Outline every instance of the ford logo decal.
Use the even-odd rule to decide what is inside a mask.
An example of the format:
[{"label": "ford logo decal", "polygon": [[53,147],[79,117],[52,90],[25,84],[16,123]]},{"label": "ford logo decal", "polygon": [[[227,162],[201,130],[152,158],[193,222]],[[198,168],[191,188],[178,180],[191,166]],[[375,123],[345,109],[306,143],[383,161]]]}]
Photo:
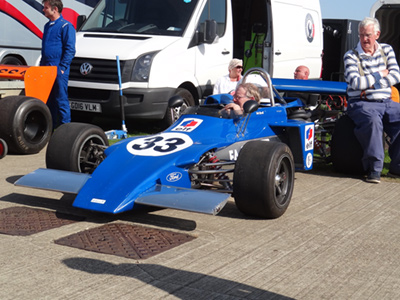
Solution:
[{"label": "ford logo decal", "polygon": [[86,75],[90,74],[93,68],[93,67],[90,63],[86,62],[82,64],[80,68],[80,73],[85,76]]},{"label": "ford logo decal", "polygon": [[175,172],[168,174],[166,178],[167,181],[170,182],[174,182],[179,181],[182,177],[182,173],[178,172]]}]

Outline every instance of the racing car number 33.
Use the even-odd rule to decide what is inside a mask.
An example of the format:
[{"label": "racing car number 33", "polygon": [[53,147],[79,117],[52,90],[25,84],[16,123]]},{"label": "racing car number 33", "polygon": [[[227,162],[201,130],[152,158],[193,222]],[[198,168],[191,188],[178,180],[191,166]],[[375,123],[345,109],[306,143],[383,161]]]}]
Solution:
[{"label": "racing car number 33", "polygon": [[192,139],[186,134],[178,133],[162,133],[158,135],[141,138],[136,139],[127,144],[127,149],[130,153],[134,155],[147,156],[161,156],[166,155],[183,150],[184,149],[191,146],[193,143]]}]

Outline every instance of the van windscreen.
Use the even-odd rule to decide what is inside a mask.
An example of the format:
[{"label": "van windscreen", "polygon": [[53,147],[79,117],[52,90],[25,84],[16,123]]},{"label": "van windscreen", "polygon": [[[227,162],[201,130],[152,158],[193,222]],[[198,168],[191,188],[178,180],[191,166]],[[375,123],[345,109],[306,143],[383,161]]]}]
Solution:
[{"label": "van windscreen", "polygon": [[92,13],[84,24],[80,31],[89,32],[108,32],[123,33],[146,34],[178,36],[182,36],[197,4],[198,0],[109,0],[102,0]]}]

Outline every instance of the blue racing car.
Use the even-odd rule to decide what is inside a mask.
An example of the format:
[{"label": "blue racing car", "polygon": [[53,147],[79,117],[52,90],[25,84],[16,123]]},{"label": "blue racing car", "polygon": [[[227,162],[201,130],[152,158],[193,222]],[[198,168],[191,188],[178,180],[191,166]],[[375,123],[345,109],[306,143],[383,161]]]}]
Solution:
[{"label": "blue racing car", "polygon": [[175,123],[163,132],[153,135],[128,138],[110,146],[103,130],[97,126],[80,123],[64,124],[55,131],[49,143],[46,154],[46,169],[39,169],[18,179],[17,185],[76,194],[73,206],[94,211],[116,214],[134,209],[138,204],[216,214],[222,209],[229,197],[233,195],[237,208],[245,214],[266,218],[279,218],[288,208],[293,192],[295,170],[310,170],[313,166],[314,133],[315,123],[305,120],[288,118],[288,113],[304,106],[303,102],[296,98],[283,98],[274,88],[268,75],[264,70],[256,68],[248,71],[244,77],[244,82],[252,75],[261,78],[261,86],[267,93],[259,105],[255,100],[246,102],[243,115],[232,118],[221,114],[221,108],[233,98],[228,94],[208,97],[203,105],[182,109],[183,100],[178,97],[172,97],[169,103],[170,109],[181,109],[181,116]]}]

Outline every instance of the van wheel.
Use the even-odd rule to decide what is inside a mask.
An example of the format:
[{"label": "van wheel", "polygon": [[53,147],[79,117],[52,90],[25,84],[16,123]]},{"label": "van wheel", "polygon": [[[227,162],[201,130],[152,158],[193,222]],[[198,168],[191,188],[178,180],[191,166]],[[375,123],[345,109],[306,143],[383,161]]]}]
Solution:
[{"label": "van wheel", "polygon": [[364,173],[362,162],[363,151],[361,146],[354,133],[355,124],[348,115],[343,115],[345,116],[340,117],[335,124],[334,130],[332,135],[331,148],[331,159],[335,170],[340,173],[349,174],[359,175]]},{"label": "van wheel", "polygon": [[233,182],[233,195],[236,205],[241,212],[245,214],[270,219],[279,217],[284,214],[290,203],[294,187],[294,163],[293,156],[289,147],[283,143],[258,141],[253,141],[245,144],[241,150],[237,161],[235,167]]},{"label": "van wheel", "polygon": [[166,128],[167,127],[171,126],[176,120],[178,120],[181,115],[188,107],[196,105],[193,97],[191,93],[187,90],[183,88],[178,88],[174,96],[180,96],[183,98],[184,102],[185,103],[181,106],[176,108],[171,108],[167,107],[167,110],[163,120],[163,124]]},{"label": "van wheel", "polygon": [[46,164],[47,168],[92,174],[96,167],[105,159],[104,150],[108,145],[108,140],[103,130],[99,127],[94,125],[82,123],[66,123],[57,128],[52,137],[47,148],[46,157]]},{"label": "van wheel", "polygon": [[52,128],[52,121],[50,112],[47,106],[41,101],[35,98],[23,96],[10,96],[0,100],[0,135],[8,145],[10,153],[27,154],[37,153],[44,148],[50,139]]},{"label": "van wheel", "polygon": [[10,56],[3,58],[1,62],[0,63],[0,64],[9,65],[24,65],[24,64],[21,60],[16,57]]}]

